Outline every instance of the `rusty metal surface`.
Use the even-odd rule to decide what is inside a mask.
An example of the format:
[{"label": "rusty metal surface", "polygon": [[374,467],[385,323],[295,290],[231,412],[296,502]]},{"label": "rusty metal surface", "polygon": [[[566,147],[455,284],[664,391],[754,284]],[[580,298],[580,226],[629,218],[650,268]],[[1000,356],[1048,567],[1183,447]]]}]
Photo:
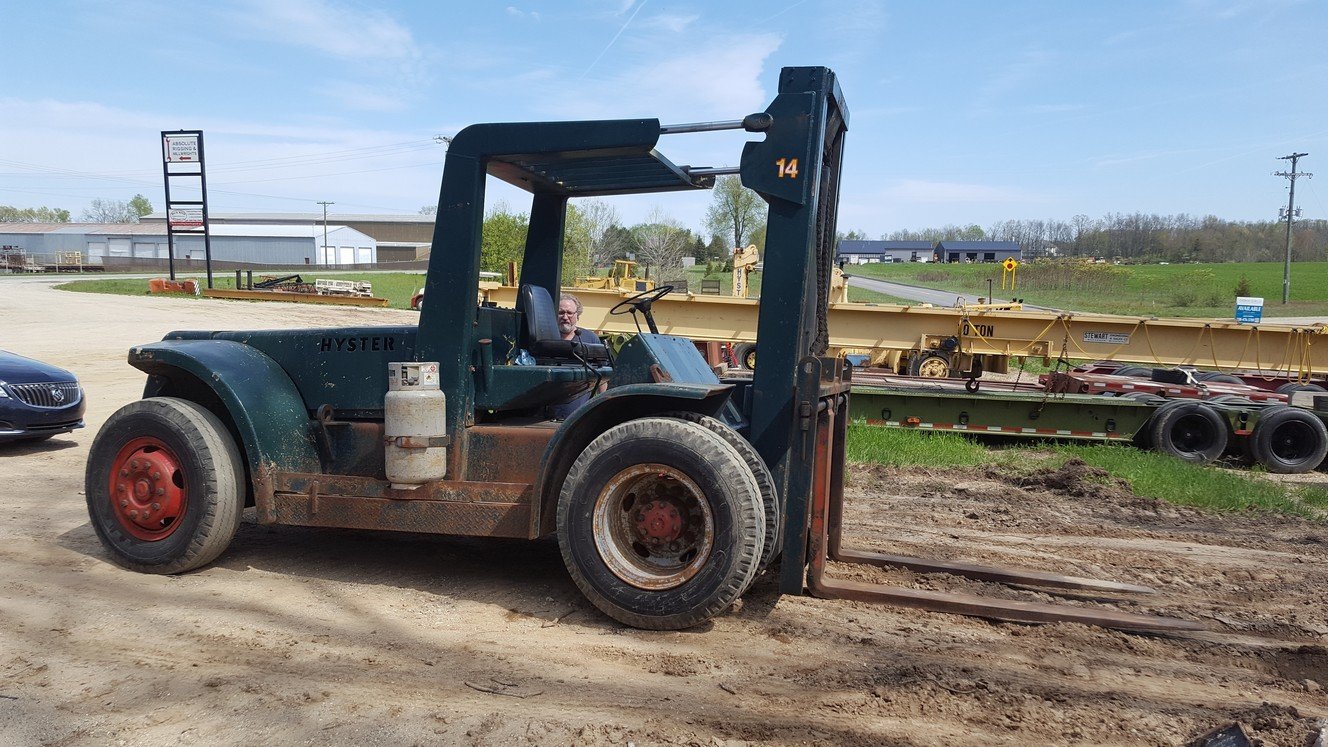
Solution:
[{"label": "rusty metal surface", "polygon": [[520,538],[528,538],[529,503],[437,501],[425,499],[407,500],[329,495],[312,491],[304,493],[277,493],[271,498],[270,513],[275,524],[401,531],[451,535]]},{"label": "rusty metal surface", "polygon": [[1155,589],[1146,586],[1020,569],[1015,569],[959,562],[934,560],[853,550],[840,549],[831,555],[832,560],[886,567],[901,567],[924,573],[948,573],[976,579],[1006,583],[1059,588],[1147,594],[1155,593]]},{"label": "rusty metal surface", "polygon": [[519,426],[478,424],[466,429],[465,470],[459,477],[474,482],[535,483],[544,452],[556,429],[557,423],[544,421]]},{"label": "rusty metal surface", "polygon": [[308,493],[312,490],[320,495],[328,495],[361,498],[382,498],[400,501],[433,501],[449,503],[529,503],[532,490],[530,483],[456,481],[446,480],[430,482],[414,489],[394,489],[386,480],[357,476],[304,473],[277,473],[274,477],[275,493]]},{"label": "rusty metal surface", "polygon": [[1123,630],[1146,631],[1180,631],[1199,630],[1203,627],[1195,622],[1166,617],[1119,612],[1105,609],[988,598],[978,596],[902,588],[845,580],[821,578],[811,590],[814,596],[870,602],[881,602],[930,610],[1006,621],[1038,623],[1057,622],[1074,622]]}]

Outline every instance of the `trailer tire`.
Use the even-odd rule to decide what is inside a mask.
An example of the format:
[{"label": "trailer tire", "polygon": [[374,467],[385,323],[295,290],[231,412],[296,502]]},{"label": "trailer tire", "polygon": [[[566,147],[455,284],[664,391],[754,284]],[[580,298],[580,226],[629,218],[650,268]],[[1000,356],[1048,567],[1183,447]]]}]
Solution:
[{"label": "trailer tire", "polygon": [[769,468],[751,443],[730,427],[716,418],[686,411],[667,413],[667,416],[695,423],[718,435],[737,451],[753,475],[761,496],[764,512],[765,540],[759,563],[759,570],[765,571],[778,556],[782,547],[783,518],[777,491]]},{"label": "trailer tire", "polygon": [[756,363],[756,357],[757,347],[755,343],[738,343],[733,349],[735,358],[740,369],[754,371]]},{"label": "trailer tire", "polygon": [[750,584],[757,571],[764,542],[764,516],[759,488],[740,454],[721,437],[698,424],[666,417],[649,417],[618,424],[592,441],[573,463],[558,498],[557,529],[560,550],[570,576],[585,596],[607,616],[633,627],[657,630],[678,630],[701,624],[728,608]]},{"label": "trailer tire", "polygon": [[1291,394],[1304,391],[1321,393],[1327,391],[1323,386],[1311,383],[1305,383],[1289,382],[1281,385],[1276,389],[1276,393],[1283,394]]},{"label": "trailer tire", "polygon": [[1153,426],[1164,411],[1185,403],[1180,400],[1171,400],[1143,392],[1132,392],[1123,396],[1153,405],[1155,401],[1146,397],[1151,397],[1162,400],[1157,407],[1135,434],[1133,440],[1135,447],[1146,450],[1151,450],[1154,444],[1151,433]]},{"label": "trailer tire", "polygon": [[1135,366],[1123,366],[1109,372],[1111,375],[1131,377],[1150,377],[1152,372],[1151,369]]},{"label": "trailer tire", "polygon": [[158,396],[133,402],[114,413],[98,432],[90,450],[85,475],[85,495],[92,527],[116,564],[143,573],[172,574],[199,568],[217,558],[232,541],[240,523],[246,490],[240,452],[224,425],[213,413],[192,401]]},{"label": "trailer tire", "polygon": [[1171,407],[1164,407],[1156,413],[1149,432],[1152,446],[1155,450],[1194,464],[1206,464],[1215,460],[1225,452],[1229,439],[1229,428],[1225,419],[1210,406],[1198,402],[1186,401]]},{"label": "trailer tire", "polygon": [[1245,381],[1233,375],[1219,372],[1205,371],[1195,375],[1196,381],[1211,383],[1220,383],[1242,385],[1246,385]]},{"label": "trailer tire", "polygon": [[1246,442],[1247,451],[1251,459],[1267,468],[1271,472],[1285,474],[1297,474],[1312,471],[1320,465],[1328,454],[1328,428],[1318,416],[1300,409],[1291,407],[1275,407],[1264,411]]}]

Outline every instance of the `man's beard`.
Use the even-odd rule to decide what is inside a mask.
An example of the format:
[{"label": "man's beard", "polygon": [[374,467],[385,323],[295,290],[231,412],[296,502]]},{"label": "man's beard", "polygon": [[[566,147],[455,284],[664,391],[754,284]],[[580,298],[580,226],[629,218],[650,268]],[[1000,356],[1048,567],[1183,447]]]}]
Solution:
[{"label": "man's beard", "polygon": [[559,321],[558,324],[559,331],[563,334],[567,334],[573,331],[576,327],[576,325],[570,322]]}]

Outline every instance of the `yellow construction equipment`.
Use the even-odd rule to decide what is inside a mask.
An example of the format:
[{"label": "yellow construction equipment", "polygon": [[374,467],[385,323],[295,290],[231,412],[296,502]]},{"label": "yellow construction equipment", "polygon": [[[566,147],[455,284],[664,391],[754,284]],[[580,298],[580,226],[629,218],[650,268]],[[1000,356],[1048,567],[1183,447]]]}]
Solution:
[{"label": "yellow construction equipment", "polygon": [[[1010,356],[1038,358],[1049,364],[1054,359],[1110,360],[1160,366],[1198,366],[1220,371],[1253,370],[1279,374],[1296,381],[1328,373],[1328,343],[1324,325],[1240,324],[1232,321],[1124,316],[1021,309],[985,305],[951,308],[922,305],[871,304],[831,302],[828,319],[832,355],[863,354],[875,365],[914,375],[958,376],[1007,371]],[[739,362],[754,360],[759,300],[673,293],[654,303],[654,313],[661,332],[704,341],[742,343],[745,347]],[[630,317],[609,315],[607,311],[631,293],[572,288],[584,305],[580,325],[604,335],[636,333]],[[501,306],[515,307],[516,289],[505,286],[489,290],[485,298]]]},{"label": "yellow construction equipment", "polygon": [[637,277],[635,273],[636,262],[629,260],[620,259],[614,261],[614,265],[607,276],[593,276],[577,278],[574,285],[579,289],[617,290],[635,293],[654,289],[656,283],[652,280]]},{"label": "yellow construction equipment", "polygon": [[759,260],[757,248],[753,243],[744,248],[734,248],[733,256],[732,296],[738,298],[748,298],[749,292],[748,275],[753,272]]}]

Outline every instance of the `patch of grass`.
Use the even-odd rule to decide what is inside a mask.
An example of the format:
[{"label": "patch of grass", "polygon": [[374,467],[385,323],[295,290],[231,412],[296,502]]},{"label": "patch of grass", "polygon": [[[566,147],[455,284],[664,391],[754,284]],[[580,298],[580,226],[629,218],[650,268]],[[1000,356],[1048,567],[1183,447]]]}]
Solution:
[{"label": "patch of grass", "polygon": [[1280,262],[1153,265],[1091,265],[1071,260],[1052,262],[1029,262],[1019,266],[1017,291],[1000,290],[1002,268],[995,263],[977,264],[882,263],[852,266],[852,274],[927,286],[955,292],[971,299],[987,295],[988,279],[993,281],[993,293],[998,297],[1021,297],[1031,304],[1082,311],[1145,316],[1231,318],[1238,288],[1265,299],[1264,318],[1283,316],[1313,316],[1328,313],[1328,262],[1293,262],[1291,304],[1280,304],[1283,266]]},{"label": "patch of grass", "polygon": [[1328,497],[1320,488],[1306,501],[1305,491],[1285,484],[1187,463],[1164,455],[1122,446],[1092,445],[1064,445],[1057,448],[1058,453],[1082,459],[1086,463],[1128,481],[1135,494],[1179,504],[1223,511],[1237,511],[1255,509],[1309,516],[1316,513],[1306,503],[1323,506]]},{"label": "patch of grass", "polygon": [[[424,285],[424,273],[367,273],[362,275],[348,274],[337,274],[324,277],[341,280],[365,281],[371,283],[374,296],[388,299],[390,308],[408,309],[411,295]],[[81,292],[127,295],[147,295],[148,278],[99,278],[92,280],[81,280],[55,285],[57,289]],[[214,274],[214,287],[218,289],[234,289],[236,285],[234,275]],[[313,274],[300,273],[303,282],[314,283],[320,276]],[[205,286],[205,277],[190,277]],[[259,282],[263,276],[255,272],[254,281]],[[279,277],[286,273],[275,273],[269,276]]]},{"label": "patch of grass", "polygon": [[1190,464],[1165,455],[1121,445],[1101,444],[1017,445],[990,448],[968,438],[952,433],[903,430],[855,424],[849,428],[846,452],[847,460],[892,466],[961,467],[993,465],[1010,474],[1024,474],[1043,467],[1056,468],[1073,457],[1128,482],[1136,495],[1215,511],[1232,512],[1252,509],[1322,518],[1328,510],[1328,490],[1315,487],[1299,487],[1258,477],[1256,473],[1242,474]]},{"label": "patch of grass", "polygon": [[916,466],[961,467],[976,466],[993,462],[995,456],[981,445],[956,434],[937,432],[921,432],[854,424],[847,430],[846,457],[849,461],[878,463],[890,466]]}]

